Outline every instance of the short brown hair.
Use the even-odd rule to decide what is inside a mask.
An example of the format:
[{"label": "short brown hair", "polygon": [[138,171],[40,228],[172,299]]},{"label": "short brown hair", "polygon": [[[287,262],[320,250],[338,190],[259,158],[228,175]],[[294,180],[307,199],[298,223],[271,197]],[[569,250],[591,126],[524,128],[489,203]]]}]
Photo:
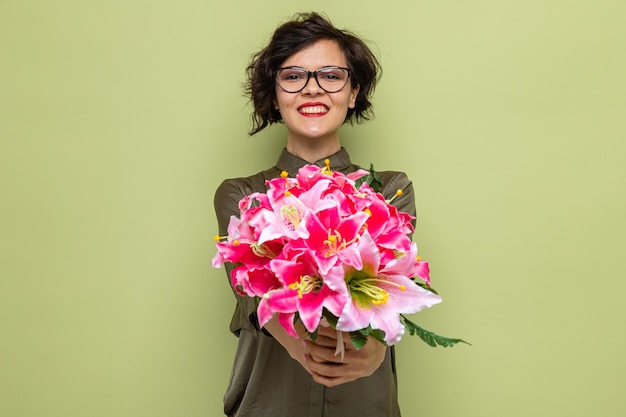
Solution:
[{"label": "short brown hair", "polygon": [[268,45],[253,56],[246,70],[247,78],[244,89],[254,106],[250,135],[254,135],[269,125],[283,120],[274,103],[276,98],[275,81],[276,71],[284,61],[294,54],[320,40],[331,40],[336,42],[345,55],[351,74],[351,87],[360,86],[354,108],[349,109],[344,122],[357,123],[370,119],[373,115],[371,97],[381,73],[381,69],[378,59],[363,40],[350,31],[338,29],[326,17],[314,12],[296,14],[293,19],[279,26],[274,33]]}]

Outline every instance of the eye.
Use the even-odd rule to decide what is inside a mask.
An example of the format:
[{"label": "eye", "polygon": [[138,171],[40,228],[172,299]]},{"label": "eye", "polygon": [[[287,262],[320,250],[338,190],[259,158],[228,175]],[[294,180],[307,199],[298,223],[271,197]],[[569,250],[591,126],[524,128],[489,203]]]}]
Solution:
[{"label": "eye", "polygon": [[322,69],[318,71],[318,77],[323,80],[329,82],[334,82],[345,81],[347,77],[347,71],[343,69],[339,68],[330,68],[326,69]]},{"label": "eye", "polygon": [[324,73],[322,74],[323,78],[324,78],[328,80],[336,80],[340,78],[335,74],[331,73]]},{"label": "eye", "polygon": [[301,70],[295,69],[284,69],[279,72],[278,77],[280,81],[289,82],[296,82],[307,78],[307,73]]}]

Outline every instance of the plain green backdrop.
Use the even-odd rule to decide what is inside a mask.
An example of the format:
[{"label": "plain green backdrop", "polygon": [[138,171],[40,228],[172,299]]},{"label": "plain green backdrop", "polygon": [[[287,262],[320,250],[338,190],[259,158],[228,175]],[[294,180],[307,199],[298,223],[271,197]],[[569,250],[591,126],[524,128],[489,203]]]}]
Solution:
[{"label": "plain green backdrop", "polygon": [[471,341],[474,345],[434,349],[407,335],[398,346],[400,401],[405,417],[625,416],[626,363],[624,254],[626,250],[626,2],[619,0],[340,1],[147,1],[1,1],[0,8],[0,415],[8,417],[219,417],[237,340],[227,331],[233,300],[223,271],[210,268],[216,230],[212,197],[224,177],[248,175],[273,164],[285,140],[284,126],[275,126],[250,139],[247,135],[250,108],[240,89],[249,56],[265,44],[274,28],[296,11],[315,9],[373,42],[385,70],[374,100],[376,120],[342,130],[342,141],[358,164],[406,171],[414,181],[418,211],[417,241],[422,257],[431,262],[433,285],[445,302],[413,318],[427,328]]}]

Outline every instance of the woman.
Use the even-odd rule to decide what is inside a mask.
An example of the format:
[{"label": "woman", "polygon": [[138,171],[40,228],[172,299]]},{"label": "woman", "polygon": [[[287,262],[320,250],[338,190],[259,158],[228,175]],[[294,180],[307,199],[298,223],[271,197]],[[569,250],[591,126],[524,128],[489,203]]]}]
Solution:
[{"label": "woman", "polygon": [[[307,164],[323,165],[328,158],[332,170],[348,173],[361,168],[353,164],[339,140],[339,128],[343,123],[366,121],[371,113],[370,99],[380,72],[378,61],[364,42],[350,32],[337,29],[325,18],[316,13],[300,14],[277,29],[267,47],[254,56],[248,68],[247,90],[254,105],[252,135],[274,123],[284,123],[287,129],[286,146],[274,167],[248,177],[225,180],[216,191],[215,206],[221,235],[225,235],[230,216],[239,214],[238,201],[252,192],[266,192],[265,181],[279,176],[284,170],[293,178],[299,168]],[[291,337],[274,318],[263,329],[259,328],[254,300],[235,293],[237,302],[230,329],[239,339],[231,380],[224,398],[224,411],[227,416],[282,417],[305,416],[343,417],[355,415],[365,417],[400,416],[397,393],[394,351],[371,337],[362,349],[356,350],[346,335],[344,360],[334,354],[337,342],[336,330],[321,328],[314,342],[300,326],[298,339]],[[389,199],[400,189],[404,192],[392,202],[402,211],[415,215],[412,185],[404,173],[387,171],[378,173],[383,182],[382,193]],[[226,269],[228,275],[233,268],[230,264]]]}]

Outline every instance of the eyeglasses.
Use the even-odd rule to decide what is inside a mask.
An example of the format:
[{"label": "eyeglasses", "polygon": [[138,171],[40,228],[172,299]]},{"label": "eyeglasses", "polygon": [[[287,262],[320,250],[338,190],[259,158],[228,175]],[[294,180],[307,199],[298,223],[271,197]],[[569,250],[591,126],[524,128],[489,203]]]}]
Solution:
[{"label": "eyeglasses", "polygon": [[315,71],[309,71],[303,68],[291,66],[277,69],[276,81],[280,88],[289,93],[298,93],[304,89],[313,75],[319,87],[329,93],[334,93],[339,91],[345,87],[349,80],[351,73],[350,69],[336,66],[323,67]]}]

